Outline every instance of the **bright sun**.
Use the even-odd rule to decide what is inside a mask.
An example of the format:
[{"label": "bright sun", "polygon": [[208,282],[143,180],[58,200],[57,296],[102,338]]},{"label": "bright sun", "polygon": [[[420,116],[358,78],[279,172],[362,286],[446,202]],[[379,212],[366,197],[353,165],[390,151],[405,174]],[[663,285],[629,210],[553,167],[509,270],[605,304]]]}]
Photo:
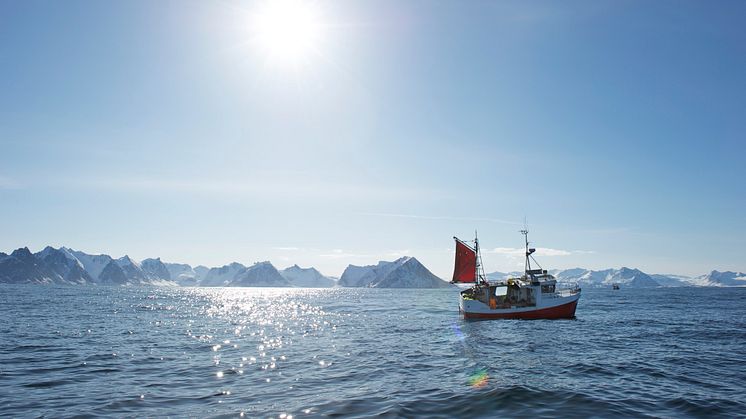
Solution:
[{"label": "bright sun", "polygon": [[293,0],[269,0],[262,4],[253,16],[252,29],[254,41],[269,61],[275,64],[287,64],[298,65],[309,59],[314,53],[318,53],[318,49],[323,35],[320,12],[317,4],[311,1]]}]

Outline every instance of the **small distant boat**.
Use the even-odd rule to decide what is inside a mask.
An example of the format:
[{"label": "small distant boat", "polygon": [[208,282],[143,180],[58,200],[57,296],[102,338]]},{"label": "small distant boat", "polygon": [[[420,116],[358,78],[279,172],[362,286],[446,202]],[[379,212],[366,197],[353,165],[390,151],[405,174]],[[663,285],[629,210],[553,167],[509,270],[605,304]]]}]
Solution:
[{"label": "small distant boat", "polygon": [[619,284],[614,283],[613,285],[612,283],[612,289],[615,290],[619,290],[620,288]]},{"label": "small distant boat", "polygon": [[487,280],[482,267],[479,243],[476,234],[472,245],[455,237],[456,246],[455,267],[452,283],[473,283],[473,286],[461,292],[459,298],[459,311],[467,319],[561,319],[574,318],[577,304],[582,291],[578,286],[568,289],[557,289],[557,280],[544,269],[532,269],[531,261],[538,265],[532,255],[536,249],[530,248],[527,236],[529,230],[525,229],[520,231],[525,237],[525,270],[522,276],[501,281],[491,282]]}]

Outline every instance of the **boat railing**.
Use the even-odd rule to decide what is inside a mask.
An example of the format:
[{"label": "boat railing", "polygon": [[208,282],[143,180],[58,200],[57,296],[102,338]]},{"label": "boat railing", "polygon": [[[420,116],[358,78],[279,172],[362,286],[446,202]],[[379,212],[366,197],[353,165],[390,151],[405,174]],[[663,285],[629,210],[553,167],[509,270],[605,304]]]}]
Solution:
[{"label": "boat railing", "polygon": [[573,287],[575,288],[568,289],[564,289],[555,291],[555,293],[551,294],[546,294],[542,297],[544,298],[559,298],[568,297],[580,293],[581,289],[578,287]]}]

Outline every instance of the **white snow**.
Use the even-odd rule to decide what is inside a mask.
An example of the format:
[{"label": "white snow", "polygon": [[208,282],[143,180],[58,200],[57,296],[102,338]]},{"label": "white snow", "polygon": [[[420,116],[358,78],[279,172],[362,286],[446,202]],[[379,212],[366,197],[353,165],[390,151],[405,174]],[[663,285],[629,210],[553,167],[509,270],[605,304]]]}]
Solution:
[{"label": "white snow", "polygon": [[308,268],[302,268],[297,265],[294,265],[278,272],[294,286],[298,287],[315,288],[333,287],[337,283],[334,280],[321,274],[319,271],[312,267]]},{"label": "white snow", "polygon": [[352,265],[348,266],[339,281],[339,285],[349,287],[401,288],[443,288],[451,285],[437,277],[424,267],[419,261],[411,257],[403,257],[393,262],[380,261],[377,265],[360,267]]},{"label": "white snow", "polygon": [[235,262],[218,268],[213,268],[208,271],[204,278],[199,284],[201,286],[229,286],[230,284],[238,273],[243,271],[247,268],[239,263]]},{"label": "white snow", "polygon": [[83,252],[63,247],[66,252],[74,256],[77,260],[81,262],[84,268],[94,280],[98,279],[100,274],[108,263],[113,259],[107,255],[90,255]]}]

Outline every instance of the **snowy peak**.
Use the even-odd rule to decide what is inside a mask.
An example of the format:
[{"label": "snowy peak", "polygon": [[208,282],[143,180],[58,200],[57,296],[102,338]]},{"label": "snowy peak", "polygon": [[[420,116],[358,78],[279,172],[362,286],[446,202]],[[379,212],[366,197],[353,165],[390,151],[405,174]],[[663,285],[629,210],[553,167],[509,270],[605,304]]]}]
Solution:
[{"label": "snowy peak", "polygon": [[292,286],[288,280],[282,276],[270,262],[267,261],[263,262],[259,262],[249,267],[238,273],[230,284],[230,286],[271,287],[288,287]]},{"label": "snowy peak", "polygon": [[127,280],[126,282],[132,284],[141,284],[146,282],[147,277],[145,273],[142,269],[139,264],[132,260],[129,256],[125,255],[124,257],[115,260],[114,262],[121,268],[125,275]]},{"label": "snowy peak", "polygon": [[453,286],[433,274],[423,265],[416,259],[411,257],[400,261],[398,267],[390,272],[383,278],[372,286],[379,288],[445,288]]},{"label": "snowy peak", "polygon": [[60,280],[60,274],[55,272],[42,261],[33,255],[26,246],[15,250],[9,255],[4,255],[0,260],[0,283],[53,283]]},{"label": "snowy peak", "polygon": [[141,268],[146,275],[149,280],[171,280],[171,276],[169,271],[162,261],[158,258],[153,259],[149,258],[142,261],[140,265]]},{"label": "snowy peak", "polygon": [[283,277],[289,281],[292,286],[310,288],[321,288],[332,287],[336,285],[336,281],[321,274],[319,271],[312,267],[308,268],[302,268],[296,264],[279,272]]},{"label": "snowy peak", "polygon": [[111,256],[107,255],[90,255],[83,252],[63,247],[65,251],[75,257],[82,264],[84,268],[94,280],[98,280],[100,275],[103,270],[112,260]]},{"label": "snowy peak", "polygon": [[375,267],[373,266],[364,266],[348,265],[341,277],[339,281],[339,286],[350,287],[359,287],[366,286],[368,282],[365,281],[365,276],[371,274],[371,273]]},{"label": "snowy peak", "polygon": [[116,259],[116,263],[121,267],[123,268],[131,266],[133,266],[137,268],[140,268],[140,264],[131,259],[128,255],[123,256],[123,257]]},{"label": "snowy peak", "polygon": [[33,255],[28,248],[29,247],[22,247],[24,248],[19,248],[13,251],[10,255],[10,256],[20,260],[28,259],[33,258]]},{"label": "snowy peak", "polygon": [[291,286],[288,280],[281,276],[275,267],[269,262],[260,262],[248,267],[236,262],[217,268],[209,269],[204,278],[198,285],[203,286],[245,287],[287,287]]},{"label": "snowy peak", "polygon": [[576,268],[560,271],[554,274],[559,283],[576,283],[582,287],[610,287],[614,284],[618,284],[625,287],[640,288],[657,287],[661,285],[649,275],[637,269],[623,267],[619,269],[591,270]]},{"label": "snowy peak", "polygon": [[94,283],[93,278],[85,270],[82,264],[73,256],[62,249],[57,249],[47,246],[45,249],[35,254],[36,258],[41,260],[49,269],[55,273],[54,282],[59,283],[81,284]]},{"label": "snowy peak", "polygon": [[693,280],[697,285],[706,286],[746,286],[746,274],[741,272],[725,271],[723,272],[714,270],[707,274],[696,278]]},{"label": "snowy peak", "polygon": [[116,260],[111,260],[103,269],[99,275],[98,278],[99,283],[103,285],[123,285],[128,283],[127,276],[124,270]]},{"label": "snowy peak", "polygon": [[234,263],[217,268],[211,268],[205,275],[203,280],[198,284],[201,286],[230,286],[236,275],[240,272],[244,271],[246,267],[240,263],[232,262]]},{"label": "snowy peak", "polygon": [[182,286],[197,286],[201,280],[205,277],[209,269],[203,266],[199,266],[194,268],[187,264],[171,263],[164,263],[165,268],[168,269],[169,277],[179,285]]},{"label": "snowy peak", "polygon": [[624,284],[631,287],[638,288],[657,287],[661,285],[652,278],[640,270],[623,267],[619,271],[614,273],[607,279],[606,283],[612,282],[610,283]]},{"label": "snowy peak", "polygon": [[63,252],[49,246],[33,255],[27,247],[17,249],[9,255],[4,254],[0,255],[0,283],[80,284],[92,283],[92,279],[76,259],[71,259]]},{"label": "snowy peak", "polygon": [[351,287],[392,288],[443,288],[452,286],[433,274],[413,257],[404,257],[392,262],[381,261],[376,265],[362,266],[348,265],[339,281],[340,286]]}]

